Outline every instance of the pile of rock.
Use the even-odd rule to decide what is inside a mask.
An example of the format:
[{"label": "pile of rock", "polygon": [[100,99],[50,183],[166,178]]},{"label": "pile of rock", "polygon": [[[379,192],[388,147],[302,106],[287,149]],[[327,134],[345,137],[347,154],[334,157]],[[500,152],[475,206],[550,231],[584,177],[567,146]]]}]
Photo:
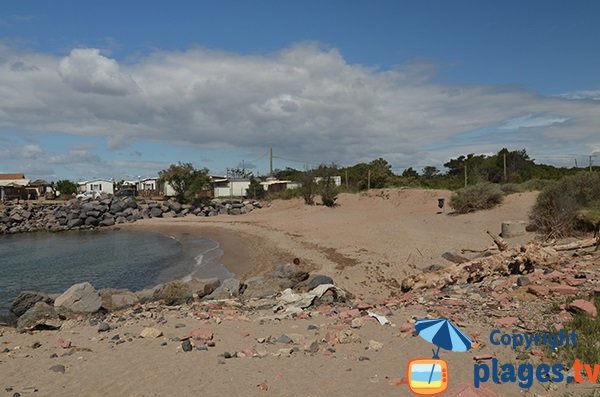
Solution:
[{"label": "pile of rock", "polygon": [[160,202],[156,201],[138,201],[131,197],[118,198],[114,197],[102,197],[98,199],[88,200],[75,199],[59,204],[48,204],[22,201],[9,204],[0,209],[0,234],[9,234],[36,231],[54,231],[87,229],[131,222],[146,218],[171,218],[189,215],[202,216],[213,216],[223,214],[236,215],[245,214],[262,207],[259,202],[250,200],[212,200],[209,205],[197,206],[186,204],[181,204],[172,199]]},{"label": "pile of rock", "polygon": [[160,302],[168,307],[202,301],[225,300],[240,298],[249,299],[267,299],[267,304],[272,307],[287,306],[298,306],[302,308],[324,301],[344,301],[348,295],[334,286],[332,278],[322,275],[311,275],[298,269],[295,264],[277,265],[273,274],[249,279],[244,282],[233,278],[222,281],[216,278],[206,279],[193,278],[187,281],[176,280],[147,289],[135,292],[124,289],[105,289],[97,290],[88,282],[76,284],[60,295],[49,295],[41,292],[25,291],[17,295],[10,308],[10,312],[15,316],[18,330],[22,332],[38,329],[55,329],[60,327],[63,321],[81,314],[107,313],[149,302]]}]

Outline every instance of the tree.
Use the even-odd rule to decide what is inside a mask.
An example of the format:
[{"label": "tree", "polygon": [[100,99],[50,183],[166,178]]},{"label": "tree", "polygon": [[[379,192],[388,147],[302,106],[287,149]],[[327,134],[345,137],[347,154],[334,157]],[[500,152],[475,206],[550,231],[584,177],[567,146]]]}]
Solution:
[{"label": "tree", "polygon": [[176,197],[179,202],[187,202],[193,200],[200,191],[204,190],[210,186],[210,179],[208,175],[208,169],[196,170],[191,163],[183,163],[179,162],[178,164],[173,164],[166,170],[159,171],[159,178],[162,183],[169,183],[176,193]]},{"label": "tree", "polygon": [[425,168],[424,166],[422,173],[423,177],[427,178],[431,178],[437,176],[439,173],[440,172],[436,167],[432,166],[426,166]]},{"label": "tree", "polygon": [[418,172],[411,167],[405,169],[402,174],[402,177],[407,177],[418,178]]},{"label": "tree", "polygon": [[265,197],[266,193],[266,192],[262,185],[261,186],[260,181],[252,176],[250,178],[250,182],[249,186],[247,190],[247,197],[253,199],[261,199]]},{"label": "tree", "polygon": [[60,180],[55,183],[56,190],[60,192],[61,194],[65,194],[69,195],[77,192],[77,184],[69,180]]},{"label": "tree", "polygon": [[314,205],[314,197],[316,193],[317,186],[314,180],[314,171],[307,171],[302,173],[300,177],[300,181],[302,185],[300,189],[300,193],[302,197],[307,205]]},{"label": "tree", "polygon": [[334,178],[338,173],[338,169],[337,164],[333,163],[330,165],[321,164],[317,170],[315,171],[315,175],[320,178],[317,189],[321,197],[321,201],[325,206],[332,207],[336,205],[338,190]]},{"label": "tree", "polygon": [[229,168],[226,170],[228,178],[239,179],[244,179],[249,178],[254,174],[250,171],[248,171],[244,168]]}]

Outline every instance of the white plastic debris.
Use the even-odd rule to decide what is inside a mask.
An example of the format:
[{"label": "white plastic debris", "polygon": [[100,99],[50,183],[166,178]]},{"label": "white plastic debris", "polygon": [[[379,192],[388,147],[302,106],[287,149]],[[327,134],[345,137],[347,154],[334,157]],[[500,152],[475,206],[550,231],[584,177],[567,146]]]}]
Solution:
[{"label": "white plastic debris", "polygon": [[384,325],[390,323],[390,322],[386,317],[382,315],[371,311],[367,311],[367,314],[372,317],[376,318],[381,325]]}]

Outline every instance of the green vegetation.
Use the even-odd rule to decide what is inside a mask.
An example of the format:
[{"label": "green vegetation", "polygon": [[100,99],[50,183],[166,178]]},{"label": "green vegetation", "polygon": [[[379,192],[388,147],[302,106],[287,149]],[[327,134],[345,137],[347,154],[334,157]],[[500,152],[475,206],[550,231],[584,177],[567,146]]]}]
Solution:
[{"label": "green vegetation", "polygon": [[250,178],[250,182],[249,186],[247,190],[247,197],[251,199],[261,199],[265,197],[266,193],[266,192],[263,187],[260,183],[260,181],[252,176]]},{"label": "green vegetation", "polygon": [[[593,317],[584,313],[576,313],[571,321],[564,326],[567,332],[575,331],[577,335],[577,342],[576,346],[572,346],[560,348],[557,353],[559,361],[570,367],[576,359],[586,363],[595,363],[600,362],[600,345],[598,342],[600,339],[600,317]],[[594,302],[596,308],[600,309],[600,299],[595,297]]]},{"label": "green vegetation", "polygon": [[55,183],[55,187],[61,194],[70,195],[77,192],[77,184],[69,180],[60,180]]},{"label": "green vegetation", "polygon": [[176,197],[178,201],[183,203],[192,201],[197,198],[198,194],[210,187],[210,180],[208,174],[208,169],[197,170],[189,163],[183,163],[179,162],[178,164],[172,164],[167,170],[163,170],[159,172],[160,181],[163,183],[168,183],[172,186],[176,193]]},{"label": "green vegetation", "polygon": [[451,197],[449,203],[456,213],[467,213],[479,210],[492,208],[502,202],[504,196],[502,191],[497,185],[490,183],[481,183],[457,190]]},{"label": "green vegetation", "polygon": [[591,172],[581,172],[575,175],[563,178],[559,181],[548,186],[540,193],[530,215],[531,225],[548,238],[554,238],[568,236],[579,230],[589,229],[600,221],[600,173]]}]

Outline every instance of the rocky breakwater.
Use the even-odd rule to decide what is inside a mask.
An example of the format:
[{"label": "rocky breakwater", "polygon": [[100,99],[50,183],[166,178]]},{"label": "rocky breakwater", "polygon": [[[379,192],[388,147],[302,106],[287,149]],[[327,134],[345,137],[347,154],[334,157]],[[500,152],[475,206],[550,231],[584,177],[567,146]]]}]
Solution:
[{"label": "rocky breakwater", "polygon": [[262,207],[259,202],[250,200],[213,200],[208,203],[200,205],[181,204],[172,199],[161,201],[139,201],[131,197],[118,198],[114,197],[102,197],[98,199],[88,200],[73,199],[63,203],[56,203],[48,204],[40,202],[18,201],[6,204],[0,208],[0,234],[10,234],[37,231],[56,231],[90,229],[132,222],[146,218],[173,218],[191,215],[196,216],[237,215],[245,214]]},{"label": "rocky breakwater", "polygon": [[343,302],[352,295],[336,287],[330,277],[322,275],[310,275],[294,264],[277,265],[272,273],[242,281],[232,278],[221,281],[215,278],[209,279],[192,279],[188,281],[176,280],[147,289],[134,292],[124,289],[113,289],[109,288],[97,290],[88,282],[76,284],[60,295],[50,295],[42,292],[32,291],[21,292],[14,300],[10,308],[13,323],[19,332],[60,329],[65,321],[88,315],[98,318],[99,331],[105,331],[112,326],[101,323],[106,315],[130,307],[137,307],[141,304],[155,302],[168,306],[175,306],[197,302],[238,299],[245,300],[261,300],[262,304],[273,308],[275,312],[298,313],[307,307],[319,303]]}]

